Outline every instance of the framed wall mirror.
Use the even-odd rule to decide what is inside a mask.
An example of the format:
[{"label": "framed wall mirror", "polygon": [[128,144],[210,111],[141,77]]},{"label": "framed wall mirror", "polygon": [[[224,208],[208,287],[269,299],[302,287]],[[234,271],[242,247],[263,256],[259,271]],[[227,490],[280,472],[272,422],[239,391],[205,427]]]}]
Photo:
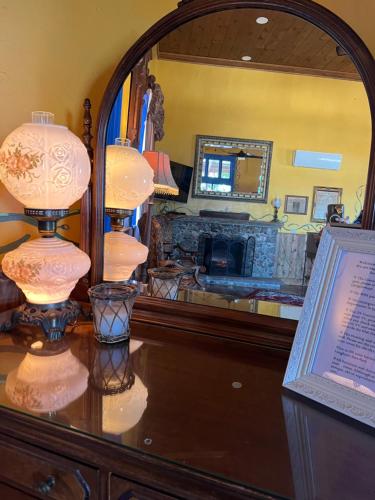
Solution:
[{"label": "framed wall mirror", "polygon": [[198,136],[196,140],[196,147],[194,169],[194,181],[192,193],[192,197],[199,198],[267,203],[268,186],[272,155],[272,141],[265,141],[245,139],[239,139],[211,136]]},{"label": "framed wall mirror", "polygon": [[[183,284],[171,301],[147,296],[138,298],[138,307],[154,317],[161,311],[178,312],[178,321],[191,321],[192,315],[227,325],[231,321],[244,325],[254,324],[268,330],[293,332],[301,309],[313,259],[309,241],[320,232],[325,223],[311,223],[309,212],[284,210],[283,202],[288,195],[312,200],[314,186],[336,186],[343,189],[342,203],[351,223],[362,222],[356,226],[371,230],[374,225],[374,167],[371,117],[374,110],[374,68],[372,56],[357,35],[334,14],[309,0],[242,0],[230,1],[193,0],[182,2],[180,7],[152,27],[123,57],[108,86],[99,115],[94,185],[92,260],[92,282],[102,280],[105,224],[104,212],[106,148],[114,143],[113,126],[141,152],[149,150],[167,155],[179,195],[158,195],[138,209],[127,231],[150,247],[149,260],[136,275],[146,282],[147,270],[175,264],[184,268]],[[235,183],[231,167],[216,157],[219,149],[230,151],[231,156],[248,155],[254,181],[252,187],[241,201],[223,187],[218,197],[216,188]],[[338,153],[344,158],[339,170],[294,165],[295,150]],[[210,172],[224,180],[220,185],[203,164],[216,159]],[[237,137],[252,138],[248,141],[223,139]],[[115,110],[122,110],[114,123]],[[142,214],[146,227],[142,229]]]}]

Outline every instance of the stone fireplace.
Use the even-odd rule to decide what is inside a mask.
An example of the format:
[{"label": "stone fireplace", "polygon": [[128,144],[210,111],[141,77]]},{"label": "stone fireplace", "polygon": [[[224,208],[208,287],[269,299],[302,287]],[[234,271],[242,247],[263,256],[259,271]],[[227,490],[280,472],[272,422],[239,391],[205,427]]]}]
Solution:
[{"label": "stone fireplace", "polygon": [[[181,246],[184,250],[195,253],[198,259],[204,259],[205,249],[209,253],[213,243],[216,243],[216,252],[213,256],[216,260],[215,271],[218,272],[218,264],[225,267],[229,264],[235,276],[250,276],[254,278],[274,278],[277,240],[277,234],[282,224],[278,223],[232,219],[225,219],[195,216],[181,216],[172,221],[172,240],[174,244]],[[240,251],[242,246],[241,265],[233,265],[233,252]],[[237,274],[239,269],[245,274]],[[246,241],[246,250],[243,249]],[[225,258],[220,260],[225,253]]]}]

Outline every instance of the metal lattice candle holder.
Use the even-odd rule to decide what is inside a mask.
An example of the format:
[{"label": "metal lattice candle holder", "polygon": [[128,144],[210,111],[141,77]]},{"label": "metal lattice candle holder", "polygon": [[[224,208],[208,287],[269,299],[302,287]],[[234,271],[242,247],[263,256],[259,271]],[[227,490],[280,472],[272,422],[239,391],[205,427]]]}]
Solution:
[{"label": "metal lattice candle holder", "polygon": [[119,344],[107,346],[99,346],[95,348],[95,358],[89,380],[91,386],[104,395],[112,395],[121,393],[129,389],[133,386],[135,378],[131,367],[131,363],[129,351],[129,342],[126,341]]},{"label": "metal lattice candle holder", "polygon": [[90,288],[88,292],[92,306],[94,323],[95,335],[96,339],[100,342],[110,343],[119,342],[128,339],[130,335],[130,320],[135,299],[139,292],[138,284],[134,283],[120,284],[103,283]]},{"label": "metal lattice candle holder", "polygon": [[148,269],[148,273],[150,278],[149,285],[149,292],[152,297],[165,298],[163,299],[175,300],[177,299],[180,283],[183,276],[184,272],[179,269],[164,267]]}]

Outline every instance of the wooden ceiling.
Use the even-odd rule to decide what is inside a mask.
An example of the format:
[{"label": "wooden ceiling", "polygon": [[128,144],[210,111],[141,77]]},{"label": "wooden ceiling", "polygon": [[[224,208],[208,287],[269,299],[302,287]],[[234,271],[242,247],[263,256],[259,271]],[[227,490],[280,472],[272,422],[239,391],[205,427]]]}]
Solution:
[{"label": "wooden ceiling", "polygon": [[[342,79],[359,80],[360,76],[350,58],[346,55],[337,56],[337,43],[327,34],[313,25],[295,16],[281,12],[256,9],[238,9],[212,14],[189,22],[168,35],[158,43],[158,58],[187,61],[198,63],[228,66],[236,66],[257,69],[323,76]],[[269,19],[268,24],[257,24],[256,19],[263,16]],[[242,61],[241,56],[251,56],[251,62]]]}]

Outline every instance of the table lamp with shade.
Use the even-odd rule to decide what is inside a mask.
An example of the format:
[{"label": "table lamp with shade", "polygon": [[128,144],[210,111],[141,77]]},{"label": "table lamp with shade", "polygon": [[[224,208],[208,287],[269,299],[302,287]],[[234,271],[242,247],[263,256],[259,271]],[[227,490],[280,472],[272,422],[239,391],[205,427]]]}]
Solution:
[{"label": "table lamp with shade", "polygon": [[[143,154],[152,168],[154,173],[154,185],[155,187],[154,192],[157,194],[176,196],[179,194],[179,189],[173,177],[171,170],[169,157],[166,153],[158,151],[151,151],[147,150]],[[149,200],[149,209],[146,221],[146,235],[145,239],[147,244],[149,244],[151,237],[151,224],[152,214],[151,214],[153,202],[153,195]],[[143,279],[146,280],[148,276],[146,266],[143,267]]]},{"label": "table lamp with shade", "polygon": [[125,219],[132,216],[134,210],[146,200],[152,193],[154,189],[153,180],[153,172],[145,158],[134,148],[130,147],[130,140],[120,138],[115,140],[115,145],[108,145],[106,151],[106,186],[105,213],[111,217],[111,231],[105,234],[104,241],[104,280],[116,282],[128,280],[137,266],[147,259],[148,248],[133,237],[125,233]]},{"label": "table lamp with shade", "polygon": [[90,267],[90,258],[72,243],[59,239],[56,235],[57,220],[69,214],[69,206],[81,198],[87,188],[91,170],[89,157],[83,143],[67,127],[54,124],[54,114],[47,112],[32,112],[32,122],[23,124],[8,135],[0,148],[0,178],[8,190],[24,207],[24,214],[37,219],[40,237],[22,244],[16,249],[6,254],[2,262],[3,272],[18,285],[26,296],[26,302],[13,314],[11,327],[17,322],[41,326],[49,340],[58,340],[63,334],[67,322],[76,319],[79,313],[78,304],[69,300],[69,295],[79,279],[87,273]]},{"label": "table lamp with shade", "polygon": [[154,173],[154,193],[160,194],[178,196],[179,192],[179,189],[174,179],[171,171],[170,162],[169,156],[165,153],[156,151],[146,151],[142,154],[146,159],[152,168]]}]

